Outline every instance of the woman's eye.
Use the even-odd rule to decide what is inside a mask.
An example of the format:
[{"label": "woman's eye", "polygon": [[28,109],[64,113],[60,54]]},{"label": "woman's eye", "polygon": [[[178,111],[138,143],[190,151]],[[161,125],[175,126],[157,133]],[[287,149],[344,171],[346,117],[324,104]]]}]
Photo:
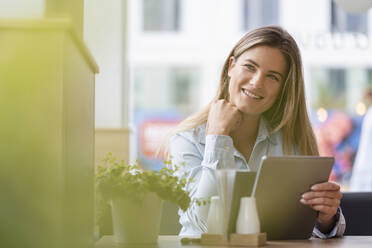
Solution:
[{"label": "woman's eye", "polygon": [[249,64],[245,64],[244,66],[246,67],[250,70],[255,70],[254,66],[253,66]]},{"label": "woman's eye", "polygon": [[274,75],[271,74],[267,76],[274,80],[279,82],[279,78]]}]

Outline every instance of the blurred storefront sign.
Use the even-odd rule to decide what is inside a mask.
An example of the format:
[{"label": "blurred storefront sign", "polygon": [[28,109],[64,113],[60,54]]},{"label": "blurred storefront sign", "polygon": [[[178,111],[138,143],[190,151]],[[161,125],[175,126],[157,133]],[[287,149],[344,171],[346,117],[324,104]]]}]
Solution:
[{"label": "blurred storefront sign", "polygon": [[164,154],[164,149],[166,146],[167,139],[172,131],[180,122],[185,117],[177,111],[172,110],[156,111],[139,110],[139,109],[134,112],[134,137],[133,144],[136,146],[135,151],[132,156],[137,159],[140,165],[147,169],[154,170],[160,170],[164,165],[163,160],[168,159]]},{"label": "blurred storefront sign", "polygon": [[140,127],[140,153],[144,156],[151,158],[156,158],[158,151],[160,156],[162,156],[162,151],[160,151],[161,146],[166,143],[166,137],[169,132],[176,127],[180,120],[174,120],[154,119],[150,119],[143,122]]},{"label": "blurred storefront sign", "polygon": [[303,47],[309,49],[313,48],[322,49],[333,49],[337,50],[344,49],[355,49],[366,50],[371,47],[371,41],[367,34],[359,33],[336,33],[324,32],[312,33],[308,32],[304,33],[300,32],[296,32],[295,37]]}]

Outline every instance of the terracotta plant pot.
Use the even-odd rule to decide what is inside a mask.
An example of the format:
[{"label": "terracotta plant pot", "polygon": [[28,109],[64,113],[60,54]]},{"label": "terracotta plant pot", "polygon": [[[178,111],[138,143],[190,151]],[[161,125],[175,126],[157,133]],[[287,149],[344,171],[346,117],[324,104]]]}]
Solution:
[{"label": "terracotta plant pot", "polygon": [[114,240],[118,243],[129,245],[130,244],[156,244],[159,233],[161,216],[161,210],[163,202],[155,193],[149,193],[144,196],[143,202],[138,203],[127,199],[121,198],[114,199],[111,201],[113,224]]}]

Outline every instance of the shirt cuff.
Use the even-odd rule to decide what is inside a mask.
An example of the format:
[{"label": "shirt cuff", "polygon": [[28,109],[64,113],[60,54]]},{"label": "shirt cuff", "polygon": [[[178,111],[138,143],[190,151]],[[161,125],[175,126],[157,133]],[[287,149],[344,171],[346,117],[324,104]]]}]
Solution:
[{"label": "shirt cuff", "polygon": [[204,166],[206,166],[212,169],[234,168],[234,150],[233,141],[231,137],[226,135],[217,135],[211,134],[206,136],[206,142],[205,147],[204,158],[202,164]]},{"label": "shirt cuff", "polygon": [[328,233],[323,233],[315,226],[313,230],[313,236],[319,238],[323,239],[327,239],[335,237],[339,237],[343,236],[345,230],[346,224],[345,225],[345,220],[340,207],[339,207],[336,214],[336,222],[334,228]]}]

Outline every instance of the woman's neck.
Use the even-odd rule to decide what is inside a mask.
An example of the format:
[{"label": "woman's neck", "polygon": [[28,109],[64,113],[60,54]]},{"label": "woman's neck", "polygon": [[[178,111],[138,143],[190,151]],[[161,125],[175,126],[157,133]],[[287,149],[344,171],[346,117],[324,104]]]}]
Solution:
[{"label": "woman's neck", "polygon": [[231,136],[234,141],[235,146],[245,145],[251,143],[255,144],[254,143],[256,139],[258,132],[259,126],[260,116],[252,116],[244,115],[242,119],[242,123],[235,130],[231,132]]},{"label": "woman's neck", "polygon": [[233,140],[234,145],[239,152],[244,156],[247,162],[250,160],[251,154],[253,150],[256,139],[258,133],[259,125],[259,120],[260,120],[259,116],[257,117],[248,116],[244,116],[242,122],[237,129],[230,133]]}]

